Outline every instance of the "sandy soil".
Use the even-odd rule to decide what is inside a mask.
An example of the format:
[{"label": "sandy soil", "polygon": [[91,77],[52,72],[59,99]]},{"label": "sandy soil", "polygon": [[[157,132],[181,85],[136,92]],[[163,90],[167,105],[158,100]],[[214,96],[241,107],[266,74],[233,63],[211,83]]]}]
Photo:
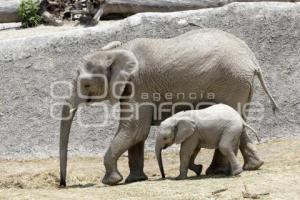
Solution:
[{"label": "sandy soil", "polygon": [[[228,177],[220,176],[208,177],[204,175],[196,178],[191,171],[189,180],[177,181],[170,179],[177,175],[179,162],[177,152],[164,153],[164,162],[167,175],[167,180],[160,180],[160,174],[153,154],[147,154],[145,160],[145,171],[149,177],[149,181],[127,184],[123,184],[111,187],[101,184],[101,178],[104,173],[104,168],[102,164],[102,158],[92,157],[73,157],[69,161],[67,188],[63,189],[58,188],[58,158],[51,158],[43,160],[26,160],[22,161],[10,160],[0,160],[0,199],[92,199],[191,199],[242,199],[245,197],[265,199],[300,199],[300,138],[286,140],[278,140],[258,145],[258,149],[260,154],[265,161],[265,165],[260,170],[243,172],[240,177]],[[203,150],[197,160],[207,168],[212,155],[212,150]],[[119,169],[124,176],[128,174],[127,159],[126,154],[119,160]]]}]

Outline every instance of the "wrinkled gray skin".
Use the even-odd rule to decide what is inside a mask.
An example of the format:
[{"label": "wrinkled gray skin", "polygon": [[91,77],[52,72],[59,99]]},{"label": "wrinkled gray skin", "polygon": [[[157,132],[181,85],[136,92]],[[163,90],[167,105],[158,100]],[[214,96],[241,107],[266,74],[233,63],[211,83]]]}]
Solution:
[{"label": "wrinkled gray skin", "polygon": [[174,143],[181,144],[180,155],[180,174],[175,178],[179,180],[187,178],[188,168],[195,171],[194,162],[197,155],[201,148],[218,149],[229,161],[231,168],[230,174],[234,176],[240,174],[243,170],[236,157],[241,136],[245,127],[250,127],[244,121],[238,112],[231,107],[224,104],[217,104],[204,109],[181,112],[177,113],[171,117],[162,122],[160,128],[160,132],[157,136],[155,150],[160,170],[163,178],[165,177],[161,155],[162,150],[170,146]]},{"label": "wrinkled gray skin", "polygon": [[[61,185],[65,186],[68,138],[73,117],[79,104],[107,100],[113,103],[121,102],[121,118],[135,116],[130,119],[120,119],[119,127],[104,157],[104,162],[106,173],[102,181],[104,184],[115,185],[123,179],[117,168],[117,160],[124,152],[128,150],[130,174],[125,182],[132,182],[148,179],[143,171],[144,155],[144,142],[148,136],[151,125],[158,125],[163,120],[170,116],[171,112],[163,112],[161,116],[157,115],[153,106],[148,104],[135,108],[136,114],[131,114],[125,111],[129,106],[147,102],[159,105],[164,102],[174,103],[183,102],[191,103],[195,105],[200,102],[209,101],[218,103],[222,102],[236,109],[238,104],[243,105],[251,100],[253,89],[253,80],[257,74],[263,86],[276,108],[276,104],[264,84],[259,65],[252,52],[243,41],[228,33],[214,29],[202,29],[192,31],[171,39],[136,39],[119,46],[110,44],[102,50],[90,54],[84,57],[79,66],[78,75],[74,81],[74,88],[73,95],[68,101],[71,107],[63,106],[62,116],[72,116],[61,121],[60,144],[60,151]],[[240,149],[244,158],[244,170],[250,170],[258,169],[262,164],[250,139],[245,132],[241,139]],[[224,172],[229,169],[229,164],[219,151],[216,151],[211,166],[207,169],[207,174]],[[108,84],[108,94],[99,99],[94,99],[93,95],[102,94],[105,88],[103,79],[90,76],[94,74],[101,74],[107,78]],[[164,95],[167,93],[175,95],[170,99],[165,97],[159,100],[151,98],[147,99],[142,95],[146,93],[151,97],[153,93]],[[177,98],[177,93],[184,93],[187,97],[189,93],[195,93],[197,98]],[[203,92],[210,92],[215,94],[215,99],[208,99],[206,94],[202,96]],[[175,111],[188,110],[189,106],[177,106]],[[118,95],[113,95],[113,85],[120,81],[114,92]],[[134,89],[128,86],[125,81],[129,81],[134,85]],[[83,98],[78,95],[77,90],[88,97]],[[120,100],[119,96],[131,96]],[[164,105],[163,109],[170,108]]]}]

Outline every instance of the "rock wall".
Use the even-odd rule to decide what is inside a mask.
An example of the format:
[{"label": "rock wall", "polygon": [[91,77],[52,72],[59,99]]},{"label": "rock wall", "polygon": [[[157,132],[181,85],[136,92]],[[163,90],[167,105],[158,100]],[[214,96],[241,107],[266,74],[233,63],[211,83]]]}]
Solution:
[{"label": "rock wall", "polygon": [[18,9],[20,2],[19,0],[0,0],[0,23],[18,22],[21,20],[18,16]]},{"label": "rock wall", "polygon": [[[211,8],[223,6],[230,3],[235,2],[259,2],[263,1],[294,2],[299,2],[299,0],[187,0],[183,1],[179,0],[164,0],[156,1],[158,0],[153,1],[137,0],[105,0],[106,8],[103,15],[115,13],[124,14],[133,14],[143,12],[164,12],[177,11],[197,9],[206,8]],[[0,23],[20,22],[21,20],[18,14],[18,8],[20,4],[20,0],[0,0]]]},{"label": "rock wall", "polygon": [[[110,24],[102,23],[96,27],[62,32],[45,34],[37,37],[30,37],[0,41],[0,157],[29,157],[58,155],[59,127],[59,121],[51,117],[50,112],[53,104],[62,101],[54,96],[67,93],[61,85],[54,85],[56,94],[51,94],[53,83],[60,81],[70,81],[77,63],[83,55],[94,49],[98,49],[110,41],[119,40],[125,42],[138,37],[167,38],[181,34],[193,29],[208,27],[218,28],[231,33],[246,41],[257,57],[262,67],[267,84],[281,108],[281,112],[275,117],[271,110],[271,105],[257,80],[255,90],[254,101],[263,104],[265,108],[263,119],[257,119],[254,113],[250,113],[250,124],[259,131],[262,136],[266,138],[300,135],[300,101],[300,79],[300,4],[296,3],[234,3],[220,8],[170,13],[152,13],[138,14],[121,21],[117,21]],[[111,119],[108,125],[104,127],[93,127],[79,126],[79,121],[87,122],[88,120],[101,121],[103,114],[100,109],[94,109],[90,107],[84,107],[80,119],[76,117],[70,135],[70,153],[83,155],[103,153],[107,147],[116,130],[118,123],[117,119]],[[153,129],[147,142],[147,149],[153,150],[152,146],[155,129]],[[60,110],[56,107],[53,112],[58,114]]]}]

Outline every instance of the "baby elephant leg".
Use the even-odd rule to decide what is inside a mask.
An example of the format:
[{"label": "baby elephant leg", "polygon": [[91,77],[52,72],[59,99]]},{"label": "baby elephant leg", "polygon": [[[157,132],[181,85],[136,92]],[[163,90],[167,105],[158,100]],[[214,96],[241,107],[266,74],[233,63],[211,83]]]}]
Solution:
[{"label": "baby elephant leg", "polygon": [[224,156],[226,156],[230,163],[231,167],[231,175],[235,176],[239,174],[243,171],[242,167],[239,163],[236,156],[236,152],[238,148],[240,135],[241,135],[241,131],[237,128],[229,128],[223,132],[223,134],[219,143],[219,149]]},{"label": "baby elephant leg", "polygon": [[189,169],[195,172],[197,176],[201,176],[200,175],[202,171],[203,167],[201,164],[196,165],[195,162],[195,160],[200,150],[200,149],[199,145],[194,151],[194,152],[190,160]]},{"label": "baby elephant leg", "polygon": [[180,174],[174,179],[179,180],[186,179],[192,156],[195,151],[196,147],[197,149],[198,141],[196,135],[194,134],[183,142],[181,145],[180,154]]}]

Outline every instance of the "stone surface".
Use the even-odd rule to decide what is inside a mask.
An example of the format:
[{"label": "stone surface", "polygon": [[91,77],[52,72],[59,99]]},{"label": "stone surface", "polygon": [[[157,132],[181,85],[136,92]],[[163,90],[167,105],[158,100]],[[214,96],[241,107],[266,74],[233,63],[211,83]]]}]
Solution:
[{"label": "stone surface", "polygon": [[[90,28],[44,34],[39,36],[5,40],[0,40],[0,157],[40,157],[58,155],[59,127],[59,121],[51,117],[50,111],[54,104],[63,101],[54,97],[63,94],[67,95],[68,91],[63,89],[64,85],[53,85],[56,81],[71,81],[77,63],[83,55],[93,50],[98,49],[110,41],[119,40],[124,42],[138,37],[167,38],[175,36],[193,29],[208,27],[218,28],[229,32],[246,41],[257,57],[261,65],[268,86],[281,108],[281,112],[276,117],[272,112],[270,103],[257,80],[255,90],[254,101],[263,104],[265,108],[263,119],[258,119],[254,113],[250,113],[250,123],[264,138],[277,137],[286,137],[300,134],[300,79],[300,3],[233,3],[221,8],[169,13],[152,13],[138,14],[124,20]],[[117,128],[118,123],[117,119],[110,119],[108,124],[103,127],[89,127],[80,125],[79,121],[87,122],[88,119],[101,122],[104,113],[99,109],[83,106],[81,114],[76,117],[71,131],[69,148],[71,154],[85,155],[103,153],[107,147]],[[153,151],[153,141],[155,129],[154,129],[147,140],[147,149]],[[57,114],[61,111],[56,107],[53,112]],[[55,88],[53,95],[51,91],[52,86]]]},{"label": "stone surface", "polygon": [[[134,14],[142,12],[168,12],[173,11],[192,10],[204,8],[211,8],[220,7],[233,2],[256,2],[267,1],[290,2],[299,2],[299,0],[187,0],[183,1],[179,0],[161,0],[157,1],[133,0],[105,0],[105,4],[106,4],[103,15],[114,14]],[[20,0],[0,0],[0,23],[20,22],[21,20],[18,14],[18,8],[20,4]]]},{"label": "stone surface", "polygon": [[20,2],[20,0],[0,0],[0,23],[18,22],[20,21],[20,19],[18,15],[18,9]]},{"label": "stone surface", "polygon": [[16,22],[14,23],[0,23],[0,30],[11,29],[21,28],[21,23],[20,22]]}]

